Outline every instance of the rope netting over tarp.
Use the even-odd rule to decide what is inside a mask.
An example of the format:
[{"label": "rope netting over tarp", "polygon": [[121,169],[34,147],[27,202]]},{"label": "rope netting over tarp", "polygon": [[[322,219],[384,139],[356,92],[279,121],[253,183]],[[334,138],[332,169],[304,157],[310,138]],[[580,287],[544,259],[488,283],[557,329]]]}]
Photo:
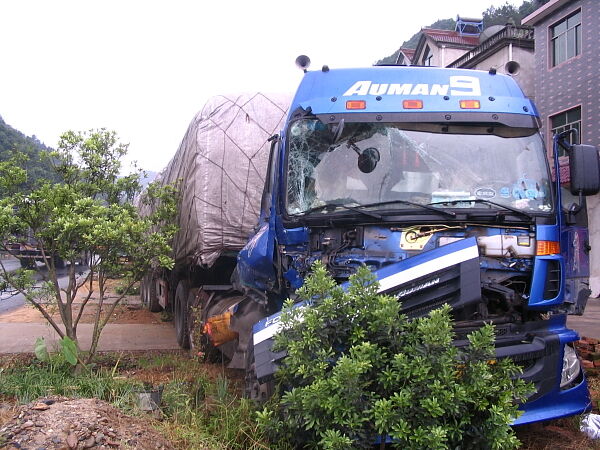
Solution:
[{"label": "rope netting over tarp", "polygon": [[176,154],[160,176],[163,183],[173,183],[180,179],[181,187],[181,196],[178,219],[179,231],[174,240],[173,250],[176,261],[211,266],[224,251],[239,251],[246,243],[257,222],[271,144],[267,140],[282,129],[292,96],[260,93],[216,96],[210,99],[191,123]]}]

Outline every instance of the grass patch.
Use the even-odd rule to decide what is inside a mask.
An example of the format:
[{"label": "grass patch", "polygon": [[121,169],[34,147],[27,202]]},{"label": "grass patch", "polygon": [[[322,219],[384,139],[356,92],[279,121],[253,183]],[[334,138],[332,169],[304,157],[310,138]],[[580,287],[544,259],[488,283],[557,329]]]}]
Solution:
[{"label": "grass patch", "polygon": [[192,382],[180,380],[174,380],[165,387],[163,395],[163,411],[167,418],[161,425],[161,431],[173,442],[182,448],[239,449],[266,449],[271,448],[264,443],[255,423],[254,418],[254,406],[248,401],[239,397],[227,378],[221,377],[211,380],[207,377]]},{"label": "grass patch", "polygon": [[[13,399],[19,403],[26,403],[49,396],[62,396],[76,398],[96,398],[107,401],[128,414],[144,417],[178,448],[227,449],[271,449],[265,442],[255,423],[254,405],[241,397],[241,374],[226,370],[223,366],[203,363],[181,353],[164,353],[142,354],[130,353],[106,353],[99,355],[91,369],[75,375],[71,367],[57,359],[45,364],[31,356],[15,358],[0,358],[0,391],[7,399]],[[162,385],[162,400],[159,413],[153,415],[139,410],[137,406],[137,393],[145,387]]]},{"label": "grass patch", "polygon": [[27,364],[20,367],[13,362],[12,366],[2,368],[2,375],[0,379],[0,391],[6,396],[15,398],[18,403],[27,403],[41,397],[56,396],[61,396],[79,398],[96,398],[110,402],[121,408],[131,408],[134,402],[134,393],[141,387],[141,383],[115,378],[112,372],[103,368],[93,371],[84,371],[78,374],[73,373],[71,366],[62,360],[53,357],[49,363],[44,363],[33,358]]}]

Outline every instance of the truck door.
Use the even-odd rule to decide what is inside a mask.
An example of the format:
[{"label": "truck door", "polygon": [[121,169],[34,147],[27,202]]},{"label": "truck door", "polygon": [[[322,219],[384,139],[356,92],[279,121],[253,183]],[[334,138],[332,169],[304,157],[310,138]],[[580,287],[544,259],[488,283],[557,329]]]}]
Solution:
[{"label": "truck door", "polygon": [[271,146],[269,160],[261,202],[261,207],[258,224],[255,228],[255,233],[246,245],[240,252],[238,258],[237,273],[241,282],[244,286],[264,291],[271,290],[276,280],[276,271],[274,266],[275,232],[273,204],[273,199],[278,163],[280,137],[276,135],[270,138]]}]

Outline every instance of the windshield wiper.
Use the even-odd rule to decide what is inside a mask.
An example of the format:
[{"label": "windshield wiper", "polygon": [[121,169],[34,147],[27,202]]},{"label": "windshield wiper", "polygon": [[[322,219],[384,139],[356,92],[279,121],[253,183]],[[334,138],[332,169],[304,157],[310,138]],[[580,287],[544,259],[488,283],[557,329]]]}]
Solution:
[{"label": "windshield wiper", "polygon": [[492,205],[515,213],[526,217],[533,220],[533,215],[519,209],[489,200],[485,199],[454,199],[452,200],[447,200],[430,203],[427,205],[447,205],[457,203],[463,203],[467,202],[474,203],[480,203]]},{"label": "windshield wiper", "polygon": [[432,211],[438,214],[442,214],[451,217],[456,217],[456,213],[449,211],[442,210],[429,205],[405,200],[395,199],[397,200],[392,200],[359,205],[358,208],[373,207],[386,205],[391,204],[401,204],[418,207]]},{"label": "windshield wiper", "polygon": [[342,203],[338,203],[332,202],[333,203],[328,203],[314,207],[296,214],[291,214],[294,216],[304,216],[316,212],[324,210],[333,211],[337,208],[341,208],[352,211],[380,220],[384,217],[376,213],[371,212],[360,209],[359,210],[360,206],[350,206],[346,204]]},{"label": "windshield wiper", "polygon": [[456,217],[456,212],[448,211],[424,204],[404,200],[397,199],[393,200],[364,204],[360,204],[356,206],[352,206],[342,203],[336,203],[334,202],[314,207],[300,213],[292,214],[295,216],[302,216],[324,210],[328,210],[332,211],[336,208],[342,208],[369,216],[379,220],[384,219],[382,215],[370,211],[364,210],[364,208],[382,206],[392,204],[400,204],[418,207],[440,214],[450,217]]}]

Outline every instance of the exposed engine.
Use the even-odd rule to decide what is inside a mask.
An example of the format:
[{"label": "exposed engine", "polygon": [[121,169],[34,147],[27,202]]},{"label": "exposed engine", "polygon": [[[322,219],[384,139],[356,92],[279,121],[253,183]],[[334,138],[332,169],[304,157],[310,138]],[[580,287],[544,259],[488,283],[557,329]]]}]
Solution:
[{"label": "exposed engine", "polygon": [[[387,267],[389,272],[404,272],[421,260],[430,261],[445,257],[448,261],[438,268],[429,261],[430,270],[420,276],[381,292],[397,296],[402,303],[404,313],[411,317],[418,317],[446,303],[452,305],[457,326],[467,326],[480,321],[490,321],[497,324],[522,322],[527,311],[526,307],[529,296],[535,249],[534,233],[526,227],[517,228],[468,225],[462,226],[428,225],[404,228],[375,226],[358,226],[346,228],[312,228],[309,245],[304,248],[285,249],[284,254],[287,265],[285,275],[292,286],[297,278],[305,277],[314,261],[321,260],[339,283],[345,283],[361,264],[365,264],[382,279]],[[452,247],[465,240],[472,242],[472,258],[462,261],[452,261]],[[548,296],[552,294],[550,285]]]}]

